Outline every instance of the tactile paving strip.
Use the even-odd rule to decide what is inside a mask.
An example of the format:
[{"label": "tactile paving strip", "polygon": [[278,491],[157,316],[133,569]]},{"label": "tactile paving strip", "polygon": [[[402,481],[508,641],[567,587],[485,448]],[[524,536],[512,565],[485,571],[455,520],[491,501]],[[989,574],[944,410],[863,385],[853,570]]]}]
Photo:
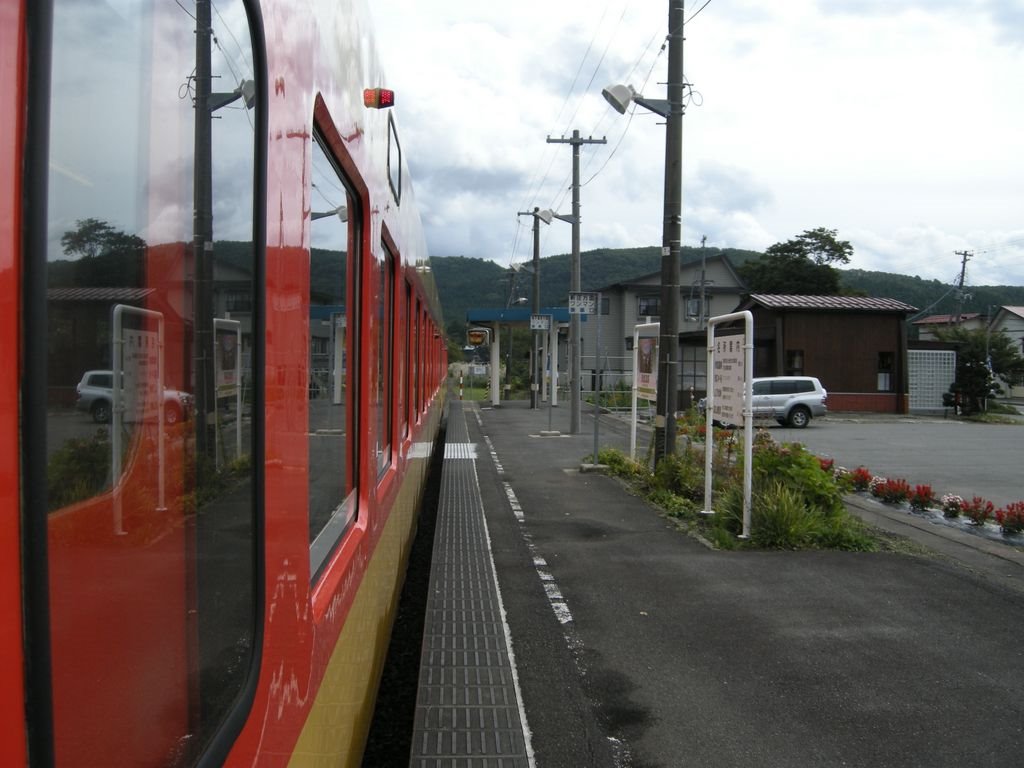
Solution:
[{"label": "tactile paving strip", "polygon": [[532,765],[520,711],[515,678],[507,642],[475,465],[476,447],[470,443],[462,402],[453,401],[450,406],[423,642],[415,724],[410,762],[412,768],[528,768]]}]

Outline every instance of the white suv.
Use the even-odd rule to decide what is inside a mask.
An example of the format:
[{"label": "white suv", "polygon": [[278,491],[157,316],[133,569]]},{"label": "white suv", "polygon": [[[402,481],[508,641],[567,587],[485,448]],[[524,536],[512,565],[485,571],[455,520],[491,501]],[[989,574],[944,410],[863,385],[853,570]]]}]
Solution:
[{"label": "white suv", "polygon": [[[76,387],[77,398],[76,409],[89,413],[97,424],[110,422],[113,402],[112,392],[113,382],[113,373],[109,370],[91,370],[85,372],[81,380]],[[175,390],[165,389],[164,394],[164,421],[168,424],[174,424],[189,417],[193,399],[191,394]]]},{"label": "white suv", "polygon": [[821,417],[827,413],[826,401],[827,393],[818,378],[806,376],[783,376],[779,377],[754,378],[752,382],[752,410],[754,418],[774,418],[781,424],[799,428],[805,428],[813,417]]}]

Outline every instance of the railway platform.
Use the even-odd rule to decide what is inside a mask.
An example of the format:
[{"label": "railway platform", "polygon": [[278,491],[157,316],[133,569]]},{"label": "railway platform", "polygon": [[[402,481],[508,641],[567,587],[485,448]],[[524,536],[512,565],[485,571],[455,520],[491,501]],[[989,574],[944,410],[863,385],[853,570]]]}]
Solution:
[{"label": "railway platform", "polygon": [[[494,410],[478,403],[453,401],[450,409],[411,762],[417,768],[629,766],[907,766],[1011,765],[1019,761],[1019,720],[1024,683],[1016,673],[1024,627],[1024,566],[1010,559],[958,558],[955,549],[934,551],[910,542],[905,548],[871,553],[714,551],[688,536],[613,478],[579,469],[593,447],[592,421],[586,413],[580,435],[548,434],[548,413],[514,401]],[[602,418],[599,443],[628,449],[629,435],[623,423]],[[554,430],[567,430],[568,409],[554,413]]]}]

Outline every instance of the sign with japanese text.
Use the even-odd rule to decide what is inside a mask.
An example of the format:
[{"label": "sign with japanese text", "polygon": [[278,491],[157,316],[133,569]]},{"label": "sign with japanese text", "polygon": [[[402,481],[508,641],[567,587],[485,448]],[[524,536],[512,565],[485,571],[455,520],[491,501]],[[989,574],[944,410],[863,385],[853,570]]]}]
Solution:
[{"label": "sign with japanese text", "polygon": [[568,308],[569,314],[595,314],[598,297],[598,293],[586,292],[570,292],[569,297],[569,304]]},{"label": "sign with japanese text", "polygon": [[745,334],[717,337],[714,341],[713,362],[713,417],[722,423],[736,425],[743,424],[745,356]]}]

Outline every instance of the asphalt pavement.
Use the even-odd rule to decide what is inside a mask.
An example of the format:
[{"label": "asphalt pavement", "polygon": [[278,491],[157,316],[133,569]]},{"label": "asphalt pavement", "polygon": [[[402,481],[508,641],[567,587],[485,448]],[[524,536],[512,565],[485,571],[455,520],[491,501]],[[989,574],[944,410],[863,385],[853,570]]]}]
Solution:
[{"label": "asphalt pavement", "polygon": [[[950,551],[907,548],[915,553],[719,552],[704,547],[611,477],[578,471],[593,445],[592,420],[585,414],[582,434],[544,437],[549,413],[513,401],[495,410],[474,404],[466,410],[470,439],[480,447],[477,473],[537,766],[574,766],[1011,766],[1023,762],[1024,682],[1019,672],[1024,645],[1024,564],[944,539]],[[602,420],[601,444],[629,445],[624,424]],[[564,431],[569,412],[560,408],[553,428]],[[937,535],[925,530],[910,537],[923,540]]]}]

